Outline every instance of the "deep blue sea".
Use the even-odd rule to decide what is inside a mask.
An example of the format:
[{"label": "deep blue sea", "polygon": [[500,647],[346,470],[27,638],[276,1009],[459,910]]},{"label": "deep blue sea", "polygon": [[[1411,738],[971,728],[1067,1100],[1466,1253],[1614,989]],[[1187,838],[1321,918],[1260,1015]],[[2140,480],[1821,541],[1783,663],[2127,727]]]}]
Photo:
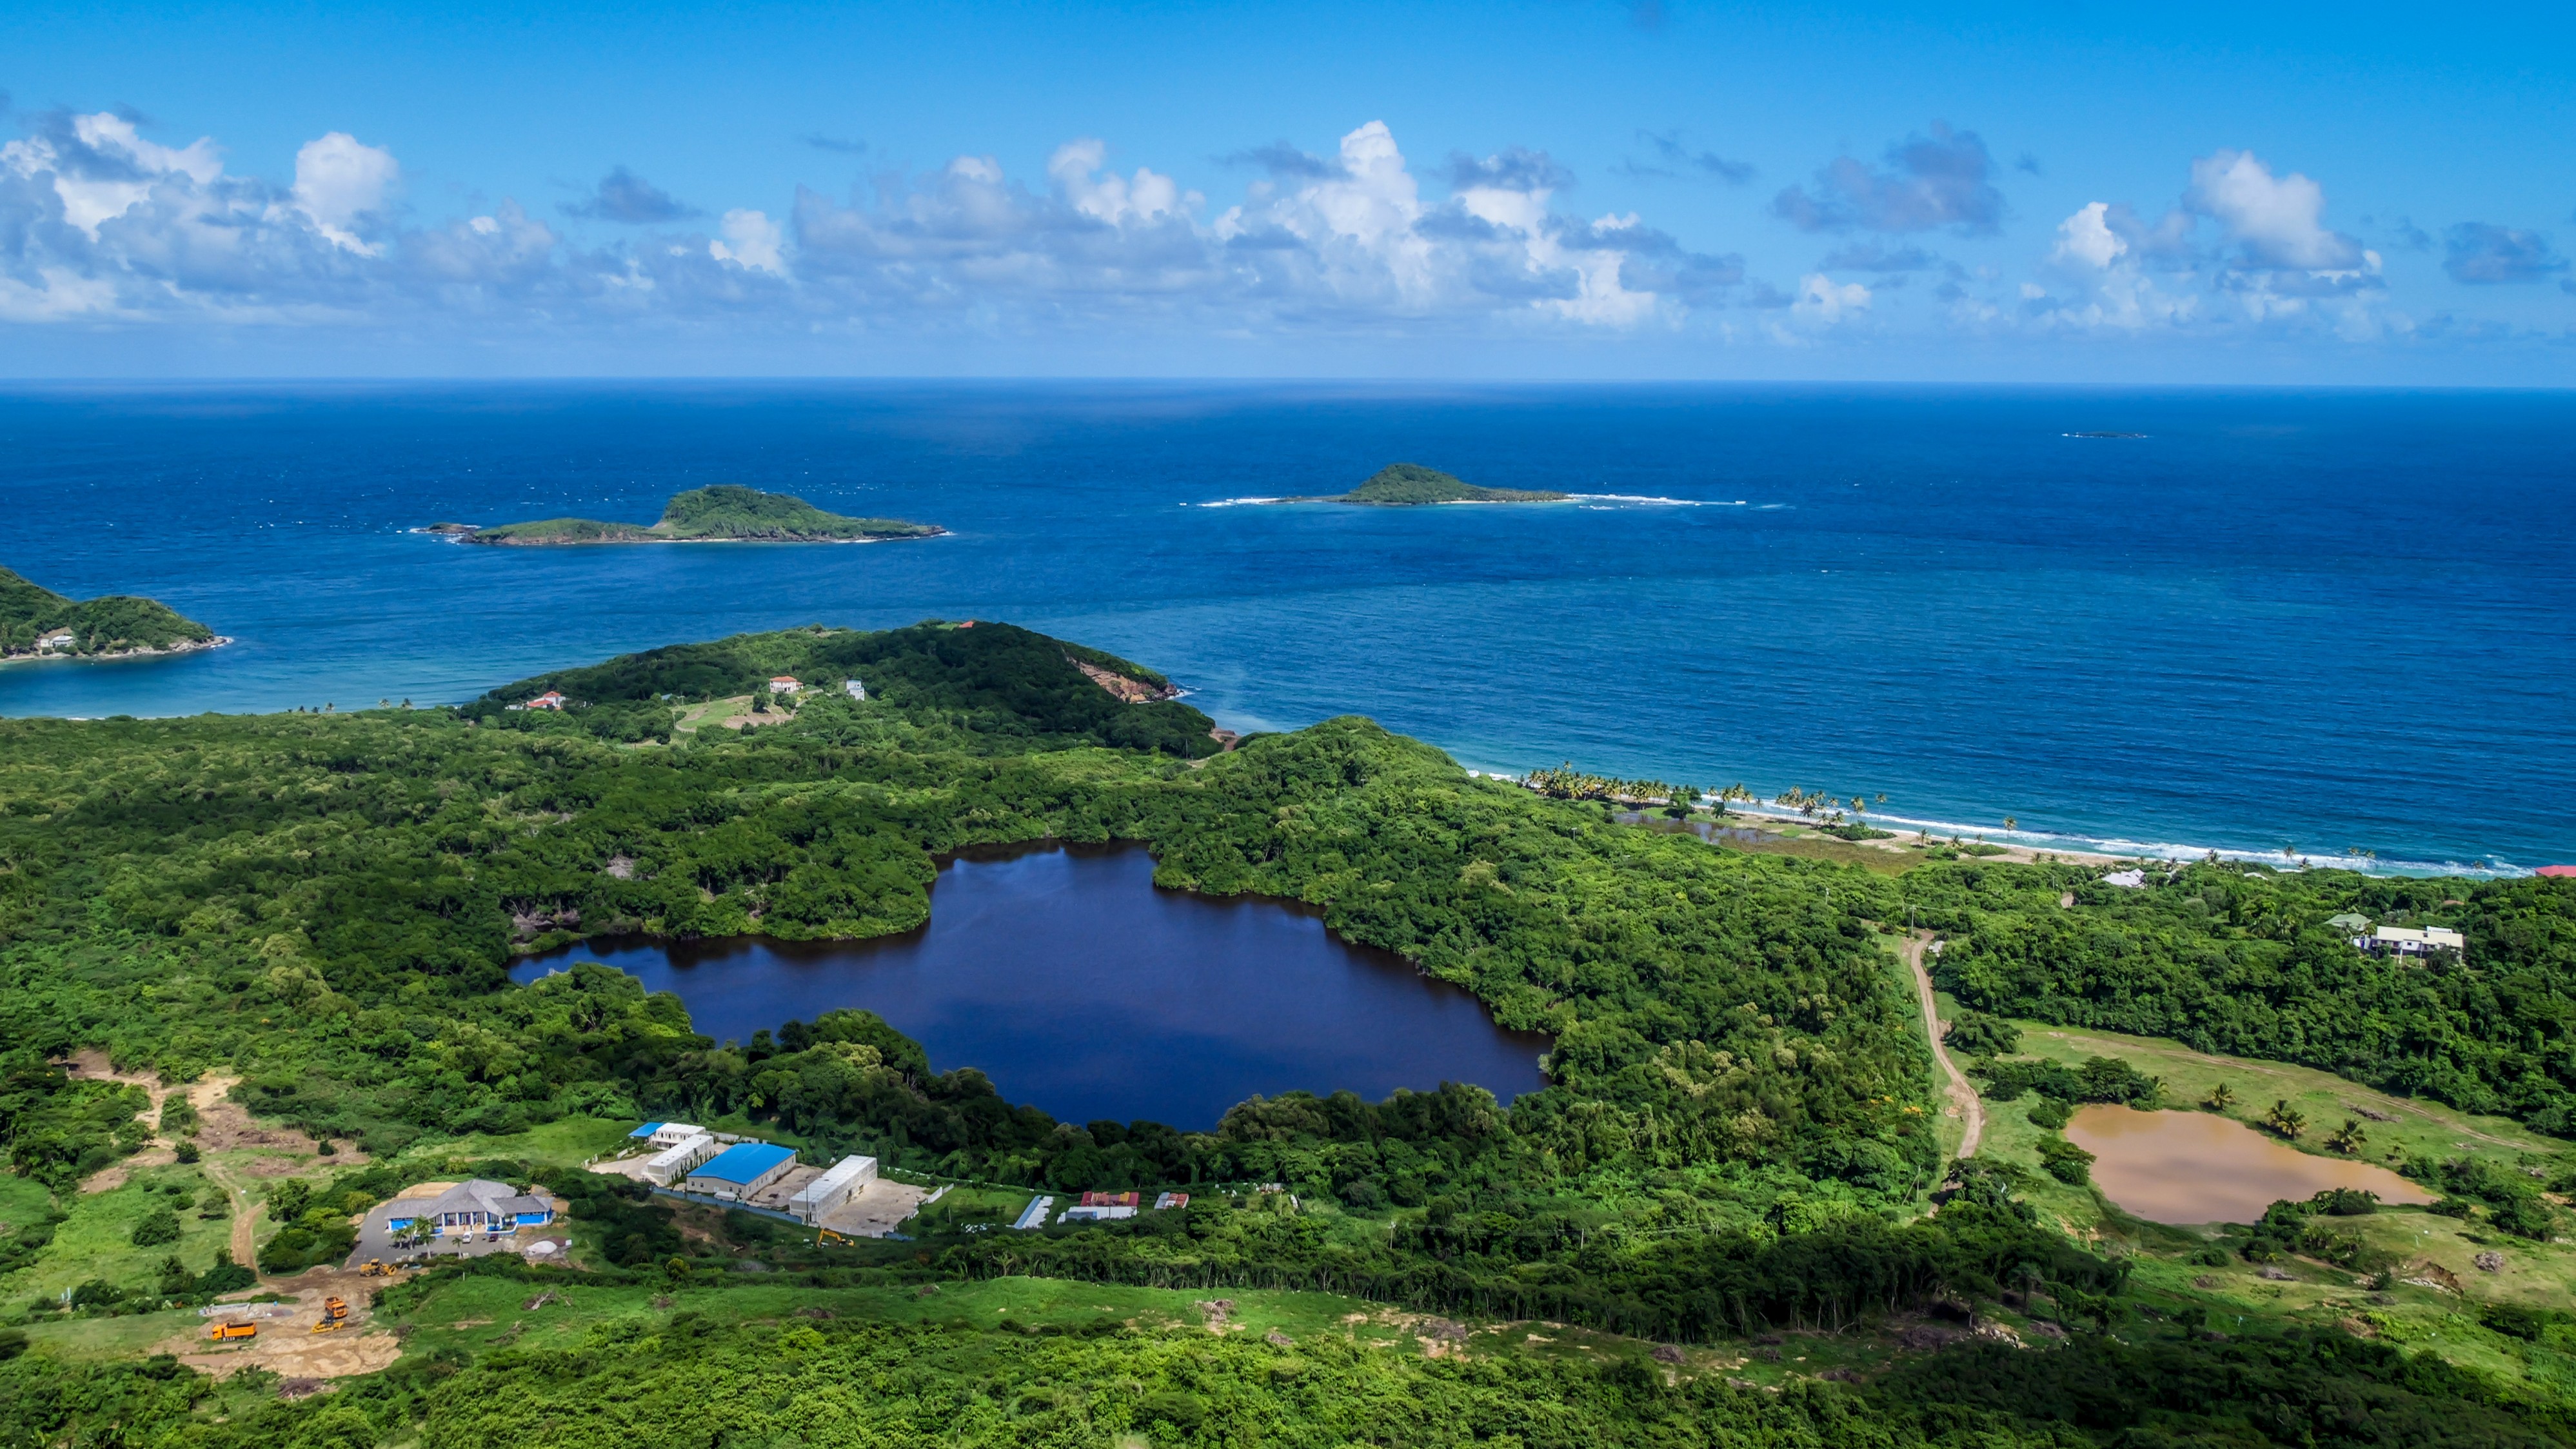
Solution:
[{"label": "deep blue sea", "polygon": [[[0,714],[164,714],[458,700],[531,672],[661,643],[818,621],[877,627],[932,617],[1010,619],[1162,667],[1232,728],[1281,728],[1361,712],[1489,770],[1573,762],[1608,773],[1888,796],[1887,817],[1997,830],[2009,814],[2030,840],[2195,853],[2204,848],[2510,869],[2576,859],[2576,395],[2564,393],[2002,390],[1907,388],[678,383],[50,388],[0,391],[0,562],[64,593],[149,593],[241,642],[169,661],[0,667]],[[933,520],[956,536],[916,544],[499,550],[461,548],[407,530],[438,519],[491,523],[566,514],[651,521],[670,492],[723,480],[794,492],[832,510]],[[1344,489],[1394,459],[1440,466],[1478,483],[1598,495],[1564,505],[1398,509],[1209,504]]]}]

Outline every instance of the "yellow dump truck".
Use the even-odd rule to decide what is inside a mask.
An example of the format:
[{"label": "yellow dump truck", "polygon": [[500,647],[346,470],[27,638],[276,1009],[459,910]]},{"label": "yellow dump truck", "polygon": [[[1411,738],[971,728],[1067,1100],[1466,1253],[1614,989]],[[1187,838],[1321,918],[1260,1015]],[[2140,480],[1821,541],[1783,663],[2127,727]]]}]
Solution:
[{"label": "yellow dump truck", "polygon": [[348,1308],[344,1300],[335,1296],[326,1298],[321,1319],[314,1324],[311,1331],[315,1333],[333,1332],[348,1326]]},{"label": "yellow dump truck", "polygon": [[258,1334],[257,1326],[247,1322],[221,1322],[210,1325],[208,1336],[210,1341],[222,1341],[253,1338]]}]

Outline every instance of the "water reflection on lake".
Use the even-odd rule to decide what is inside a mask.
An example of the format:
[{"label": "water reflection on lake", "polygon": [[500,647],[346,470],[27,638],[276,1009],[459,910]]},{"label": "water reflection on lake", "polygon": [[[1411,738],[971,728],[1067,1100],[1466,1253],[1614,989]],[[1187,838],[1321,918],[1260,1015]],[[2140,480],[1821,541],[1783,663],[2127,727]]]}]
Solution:
[{"label": "water reflection on lake", "polygon": [[862,942],[600,940],[523,963],[512,974],[524,982],[583,958],[604,961],[683,998],[699,1031],[732,1040],[839,1007],[867,1007],[924,1045],[936,1070],[979,1067],[1010,1101],[1036,1105],[1064,1121],[1151,1119],[1186,1129],[1211,1128],[1227,1108],[1254,1094],[1350,1089],[1374,1101],[1401,1087],[1430,1090],[1446,1079],[1483,1085],[1504,1100],[1545,1084],[1537,1063],[1547,1037],[1502,1030],[1466,992],[1423,976],[1401,958],[1334,938],[1313,913],[1275,902],[1215,899],[1153,888],[1151,856],[1140,848],[1070,848],[951,863],[934,884],[930,925],[905,936]]},{"label": "water reflection on lake", "polygon": [[2065,1130],[2067,1140],[2097,1156],[2091,1174],[2108,1199],[2136,1217],[2169,1224],[2252,1223],[2277,1199],[2303,1200],[2331,1187],[2374,1191],[2385,1204],[2425,1204],[2435,1198],[2393,1171],[2362,1162],[2312,1156],[2215,1112],[2141,1111],[2118,1105],[2090,1105],[2077,1110]]}]

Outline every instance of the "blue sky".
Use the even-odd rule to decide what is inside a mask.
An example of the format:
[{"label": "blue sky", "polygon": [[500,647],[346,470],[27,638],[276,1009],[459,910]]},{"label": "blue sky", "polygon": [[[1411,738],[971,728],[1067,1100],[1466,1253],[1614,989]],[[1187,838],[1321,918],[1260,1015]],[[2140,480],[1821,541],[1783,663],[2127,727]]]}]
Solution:
[{"label": "blue sky", "polygon": [[0,72],[0,371],[12,375],[1022,374],[1850,378],[2568,385],[2576,373],[2576,25],[2563,7],[2493,5],[2442,15],[2359,6],[1849,5],[1780,12],[1691,3],[1440,4],[444,7],[18,4]]}]

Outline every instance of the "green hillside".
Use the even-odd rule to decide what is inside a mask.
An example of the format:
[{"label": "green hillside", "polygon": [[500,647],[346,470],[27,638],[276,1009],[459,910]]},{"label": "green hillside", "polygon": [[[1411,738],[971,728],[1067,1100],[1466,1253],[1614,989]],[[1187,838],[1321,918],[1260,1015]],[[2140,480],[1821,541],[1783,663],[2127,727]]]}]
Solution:
[{"label": "green hillside", "polygon": [[[1076,666],[1135,665],[986,620],[871,632],[820,627],[662,648],[517,683],[461,709],[0,724],[0,1444],[251,1446],[651,1445],[1672,1446],[1676,1449],[2462,1449],[2576,1442],[2576,1315],[2568,1314],[2576,881],[2387,879],[2203,861],[2127,890],[2072,862],[1926,861],[1891,875],[1624,825],[1614,810],[1471,775],[1441,751],[1348,716],[1214,750],[1195,710],[1118,701]],[[830,1009],[725,1043],[698,1032],[683,1002],[597,961],[514,986],[512,960],[586,936],[854,938],[922,927],[941,860],[969,847],[1045,841],[1143,844],[1164,888],[1305,903],[1335,932],[1472,993],[1500,1024],[1549,1034],[1548,1085],[1508,1104],[1458,1082],[1369,1102],[1328,1082],[1238,1104],[1205,1132],[1142,1121],[1059,1122],[859,1009]],[[2247,1045],[2509,1116],[2536,1134],[2489,1142],[2371,1119],[2369,1154],[2444,1196],[2426,1208],[2328,1194],[2211,1231],[2142,1224],[2096,1199],[2062,1126],[2085,1101],[2190,1103],[2087,1039],[2023,1057],[2015,1023],[1955,1012],[1949,1046],[1986,1085],[1987,1147],[1956,1163],[1912,979],[1894,951],[1912,921],[1941,936],[1940,980],[1962,999],[2033,1022],[2162,1024],[2181,1043]],[[677,1202],[582,1165],[651,1119],[702,1122],[958,1187],[895,1240],[823,1241],[787,1222]],[[351,1218],[409,1184],[474,1175],[561,1198],[568,1250],[541,1263],[500,1254],[394,1281],[287,1276],[343,1252]],[[346,1339],[314,1340],[288,1318],[247,1348],[198,1355],[212,1298],[246,1291],[234,1240],[278,1293],[343,1292],[360,1319]],[[2345,912],[2457,925],[2458,960],[2347,963],[2329,949]],[[1172,1188],[1190,1202],[1123,1221],[1000,1231],[1032,1194]],[[810,685],[762,729],[671,731],[682,701],[736,696],[785,671]],[[2233,1066],[2247,1110],[2301,1087]],[[326,1346],[353,1359],[306,1382],[291,1355]],[[551,686],[565,711],[507,709]],[[2126,1041],[2150,1068],[2183,1048]]]},{"label": "green hillside", "polygon": [[1390,464],[1347,494],[1295,499],[1291,501],[1323,501],[1391,506],[1403,506],[1462,502],[1496,503],[1564,501],[1571,496],[1563,492],[1490,488],[1469,484],[1445,472],[1410,463]]},{"label": "green hillside", "polygon": [[149,598],[113,595],[78,602],[42,587],[5,568],[0,568],[0,658],[35,655],[39,641],[68,631],[71,641],[44,652],[94,656],[209,644],[218,638],[212,630]]},{"label": "green hillside", "polygon": [[649,527],[577,518],[559,518],[480,529],[466,536],[469,542],[493,545],[544,546],[682,541],[839,542],[936,536],[944,531],[935,526],[894,519],[848,517],[821,510],[799,498],[735,485],[715,485],[674,495],[659,522]]},{"label": "green hillside", "polygon": [[1163,675],[1112,655],[1003,623],[952,624],[934,621],[881,633],[812,628],[658,648],[595,665],[543,674],[492,691],[462,710],[468,717],[540,728],[547,720],[507,708],[552,689],[567,697],[567,715],[605,738],[632,739],[668,735],[671,704],[749,694],[777,675],[792,675],[817,694],[835,694],[853,677],[884,708],[959,723],[971,731],[960,744],[983,753],[1107,746],[1195,759],[1220,752],[1209,716],[1178,702],[1124,703],[1076,668],[1075,659],[1159,686],[1169,684]]}]

